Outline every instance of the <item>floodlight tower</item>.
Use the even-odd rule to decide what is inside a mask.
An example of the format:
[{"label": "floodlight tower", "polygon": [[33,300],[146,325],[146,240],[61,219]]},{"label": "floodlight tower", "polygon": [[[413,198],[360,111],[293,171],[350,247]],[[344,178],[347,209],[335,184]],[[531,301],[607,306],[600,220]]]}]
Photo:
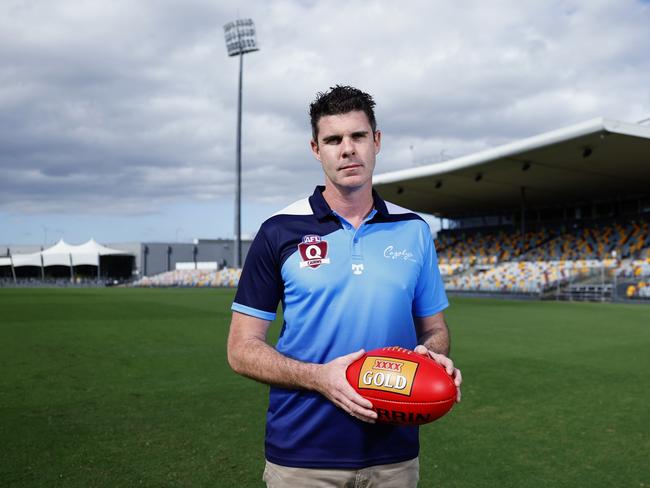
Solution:
[{"label": "floodlight tower", "polygon": [[259,50],[257,46],[255,31],[255,27],[252,19],[239,19],[224,25],[225,39],[229,57],[239,56],[238,112],[237,123],[236,164],[236,188],[235,211],[235,230],[234,263],[234,267],[241,267],[241,156],[242,94],[243,62],[243,55],[247,53]]}]

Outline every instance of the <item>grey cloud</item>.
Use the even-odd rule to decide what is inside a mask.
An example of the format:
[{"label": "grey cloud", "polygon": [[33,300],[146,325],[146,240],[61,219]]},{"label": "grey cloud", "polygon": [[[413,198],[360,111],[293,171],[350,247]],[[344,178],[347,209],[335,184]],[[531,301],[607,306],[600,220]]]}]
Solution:
[{"label": "grey cloud", "polygon": [[[451,155],[456,156],[600,115],[633,121],[650,115],[650,94],[644,74],[649,71],[647,27],[650,17],[648,6],[637,2],[592,1],[468,3],[462,8],[448,2],[414,1],[403,7],[387,1],[372,2],[352,1],[334,8],[328,2],[296,1],[250,3],[240,15],[256,20],[261,51],[245,56],[243,151],[245,200],[281,204],[296,198],[322,180],[318,162],[310,155],[307,107],[316,92],[337,83],[355,84],[373,93],[378,103],[378,119],[385,136],[378,170],[396,169]],[[239,3],[202,0],[145,2],[3,1],[0,17],[0,209],[26,213],[46,210],[142,214],[167,203],[231,198],[234,176],[237,58],[227,58],[221,26],[235,17]]]}]

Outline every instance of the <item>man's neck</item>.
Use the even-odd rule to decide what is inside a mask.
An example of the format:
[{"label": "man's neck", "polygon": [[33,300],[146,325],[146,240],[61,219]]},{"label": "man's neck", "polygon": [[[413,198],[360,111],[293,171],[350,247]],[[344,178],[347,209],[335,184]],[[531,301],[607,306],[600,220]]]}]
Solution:
[{"label": "man's neck", "polygon": [[323,197],[332,210],[349,222],[357,229],[363,221],[373,209],[372,185],[366,185],[356,189],[339,188],[327,182],[325,190],[323,192]]}]

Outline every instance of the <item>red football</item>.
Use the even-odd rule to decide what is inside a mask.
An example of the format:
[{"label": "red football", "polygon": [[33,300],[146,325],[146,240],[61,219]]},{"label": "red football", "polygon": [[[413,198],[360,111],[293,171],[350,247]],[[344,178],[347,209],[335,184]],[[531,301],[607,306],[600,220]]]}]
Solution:
[{"label": "red football", "polygon": [[378,414],[377,422],[405,425],[417,425],[431,422],[443,416],[453,407],[457,394],[457,389],[452,378],[443,367],[430,358],[401,347],[386,347],[370,351],[347,367],[347,380],[360,395],[372,402],[374,411]]}]

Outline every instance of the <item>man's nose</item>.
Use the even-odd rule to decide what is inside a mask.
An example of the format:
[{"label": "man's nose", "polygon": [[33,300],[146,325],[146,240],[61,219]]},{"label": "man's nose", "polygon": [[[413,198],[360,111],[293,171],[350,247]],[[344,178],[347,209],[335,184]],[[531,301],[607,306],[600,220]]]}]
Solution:
[{"label": "man's nose", "polygon": [[344,137],[341,144],[341,149],[342,157],[348,157],[355,154],[355,149],[354,144],[351,138],[345,137]]}]

